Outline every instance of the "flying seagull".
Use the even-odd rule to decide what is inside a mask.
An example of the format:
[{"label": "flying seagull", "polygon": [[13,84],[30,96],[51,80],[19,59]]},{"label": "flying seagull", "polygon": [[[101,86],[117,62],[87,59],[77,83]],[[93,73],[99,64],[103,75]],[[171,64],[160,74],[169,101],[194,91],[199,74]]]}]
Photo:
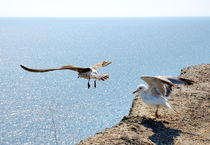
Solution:
[{"label": "flying seagull", "polygon": [[165,76],[142,76],[141,79],[145,81],[148,85],[148,86],[143,85],[145,84],[140,84],[137,88],[133,93],[134,94],[141,97],[144,103],[145,103],[153,107],[156,107],[155,117],[158,118],[158,108],[161,106],[165,106],[169,108],[174,112],[176,112],[171,106],[168,102],[168,98],[169,100],[171,97],[172,86],[174,86],[174,84],[181,85],[181,84],[186,85],[191,85],[195,82],[194,81],[187,79],[179,77]]},{"label": "flying seagull", "polygon": [[103,81],[109,78],[109,75],[105,74],[99,74],[99,72],[95,69],[102,67],[104,67],[112,63],[107,61],[103,61],[101,62],[96,64],[90,67],[78,67],[70,65],[58,67],[59,68],[45,69],[34,69],[28,68],[22,65],[20,65],[24,70],[32,72],[46,72],[58,70],[65,70],[63,69],[72,70],[78,72],[78,78],[81,78],[79,77],[86,79],[88,79],[88,88],[90,88],[90,79],[93,79],[94,81],[94,87],[96,87],[96,80],[101,80]]}]

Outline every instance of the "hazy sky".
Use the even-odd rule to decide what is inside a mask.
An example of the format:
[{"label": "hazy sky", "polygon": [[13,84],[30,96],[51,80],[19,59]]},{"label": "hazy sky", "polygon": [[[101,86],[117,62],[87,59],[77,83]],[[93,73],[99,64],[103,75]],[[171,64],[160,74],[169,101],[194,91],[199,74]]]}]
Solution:
[{"label": "hazy sky", "polygon": [[210,16],[210,0],[0,0],[0,17],[132,17],[153,16]]}]

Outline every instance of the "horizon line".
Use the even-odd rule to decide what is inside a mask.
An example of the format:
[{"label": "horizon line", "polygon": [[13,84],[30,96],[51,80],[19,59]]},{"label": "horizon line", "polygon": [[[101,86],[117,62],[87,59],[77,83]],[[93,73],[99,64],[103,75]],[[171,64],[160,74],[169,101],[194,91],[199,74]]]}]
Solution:
[{"label": "horizon line", "polygon": [[57,17],[53,16],[45,16],[47,17],[43,16],[33,16],[27,17],[29,16],[25,17],[27,16],[13,16],[15,17],[11,16],[6,17],[8,16],[0,16],[0,18],[168,18],[183,17],[210,17],[210,16],[200,15],[202,16],[113,16],[115,17],[109,16],[101,16],[103,17],[95,16],[87,16],[89,17],[83,16],[84,17],[80,16],[76,17],[71,17],[61,16]]}]

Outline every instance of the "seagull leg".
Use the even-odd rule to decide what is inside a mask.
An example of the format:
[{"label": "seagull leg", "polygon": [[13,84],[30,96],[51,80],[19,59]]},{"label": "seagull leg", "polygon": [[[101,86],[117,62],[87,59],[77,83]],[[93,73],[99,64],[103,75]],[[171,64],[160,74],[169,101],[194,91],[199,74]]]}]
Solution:
[{"label": "seagull leg", "polygon": [[96,79],[94,82],[94,86],[96,89]]},{"label": "seagull leg", "polygon": [[90,87],[90,79],[88,79],[88,90]]},{"label": "seagull leg", "polygon": [[157,105],[157,108],[155,113],[155,117],[158,118],[159,118],[158,111],[159,105]]}]

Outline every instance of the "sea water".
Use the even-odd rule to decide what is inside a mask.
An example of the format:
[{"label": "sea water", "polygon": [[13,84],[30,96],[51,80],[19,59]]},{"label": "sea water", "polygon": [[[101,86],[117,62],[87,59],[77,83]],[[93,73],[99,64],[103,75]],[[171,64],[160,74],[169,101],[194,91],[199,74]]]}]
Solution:
[{"label": "sea water", "polygon": [[[141,75],[179,75],[181,68],[193,65],[210,63],[210,17],[177,17],[171,18],[166,18],[0,18],[0,129],[0,144],[57,144],[74,144],[98,132],[111,127],[120,121],[124,115],[127,115],[131,106],[134,97],[132,93],[136,88],[139,83],[144,83],[140,78]],[[91,82],[91,88],[87,90],[87,80],[77,78],[77,73],[72,71],[66,70],[44,73],[36,73],[26,72],[18,66],[21,64],[33,68],[50,68],[59,67],[65,65],[73,65],[83,67],[89,67],[103,60],[112,61],[112,64],[106,67],[98,69],[99,72],[111,75],[110,79],[106,81],[97,83],[97,88],[93,88],[93,82]]]}]

